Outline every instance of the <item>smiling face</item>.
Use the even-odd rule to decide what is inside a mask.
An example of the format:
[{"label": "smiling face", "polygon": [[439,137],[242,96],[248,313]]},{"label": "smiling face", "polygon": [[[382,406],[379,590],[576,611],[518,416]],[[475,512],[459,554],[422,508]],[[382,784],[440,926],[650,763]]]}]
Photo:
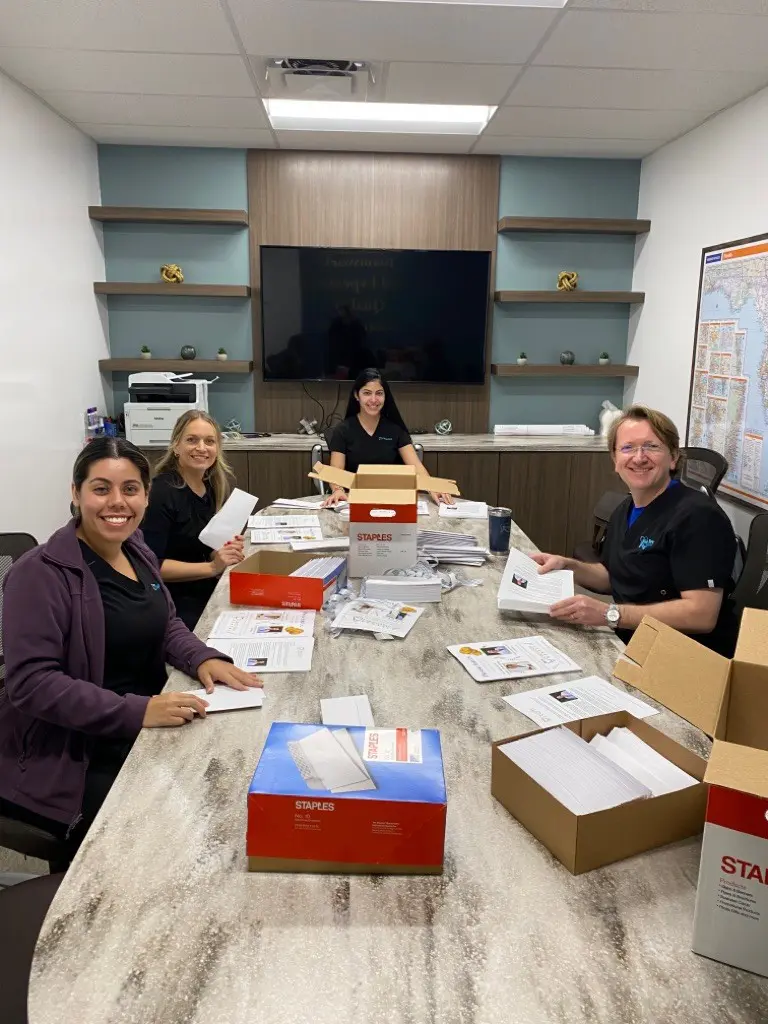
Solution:
[{"label": "smiling face", "polygon": [[613,456],[616,472],[631,491],[636,505],[642,506],[662,492],[667,486],[678,459],[653,430],[648,420],[626,419],[618,428]]},{"label": "smiling face", "polygon": [[363,385],[355,395],[360,405],[361,410],[368,415],[374,417],[380,415],[382,409],[385,401],[385,392],[382,384],[380,380],[374,380]]},{"label": "smiling face", "polygon": [[187,424],[173,448],[178,459],[179,467],[182,473],[186,472],[201,475],[215,463],[218,453],[218,445],[216,429],[208,422],[200,417],[192,420]]},{"label": "smiling face", "polygon": [[92,540],[97,546],[121,544],[137,529],[144,515],[148,501],[148,493],[142,481],[138,468],[127,458],[103,458],[91,464],[86,478],[78,490],[73,484],[72,491],[73,503],[80,512],[80,528],[86,541]]}]

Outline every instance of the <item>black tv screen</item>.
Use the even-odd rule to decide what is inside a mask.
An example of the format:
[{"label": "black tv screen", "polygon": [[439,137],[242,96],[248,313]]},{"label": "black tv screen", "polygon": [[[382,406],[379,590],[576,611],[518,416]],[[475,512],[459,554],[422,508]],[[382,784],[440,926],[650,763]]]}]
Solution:
[{"label": "black tv screen", "polygon": [[406,250],[261,246],[261,299],[264,379],[268,381],[293,380],[351,380],[366,367],[378,367],[390,381],[482,384],[485,373],[486,326],[489,295],[490,253],[482,251]]}]

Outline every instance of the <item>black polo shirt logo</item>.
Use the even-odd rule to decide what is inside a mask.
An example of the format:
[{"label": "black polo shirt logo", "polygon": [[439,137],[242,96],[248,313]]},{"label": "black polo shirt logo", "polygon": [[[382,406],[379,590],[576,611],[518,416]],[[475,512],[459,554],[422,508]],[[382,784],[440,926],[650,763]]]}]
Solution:
[{"label": "black polo shirt logo", "polygon": [[641,536],[639,541],[638,548],[641,552],[649,549],[654,546],[654,539],[646,536]]}]

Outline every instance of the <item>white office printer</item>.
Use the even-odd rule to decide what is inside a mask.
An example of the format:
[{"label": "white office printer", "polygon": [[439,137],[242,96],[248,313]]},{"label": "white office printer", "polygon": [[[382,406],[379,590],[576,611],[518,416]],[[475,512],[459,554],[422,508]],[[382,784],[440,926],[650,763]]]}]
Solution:
[{"label": "white office printer", "polygon": [[168,446],[174,426],[178,418],[189,410],[208,411],[208,385],[212,382],[205,379],[192,379],[190,374],[179,375],[168,372],[143,372],[129,375],[128,382],[129,401],[124,404],[126,438],[139,447]]}]

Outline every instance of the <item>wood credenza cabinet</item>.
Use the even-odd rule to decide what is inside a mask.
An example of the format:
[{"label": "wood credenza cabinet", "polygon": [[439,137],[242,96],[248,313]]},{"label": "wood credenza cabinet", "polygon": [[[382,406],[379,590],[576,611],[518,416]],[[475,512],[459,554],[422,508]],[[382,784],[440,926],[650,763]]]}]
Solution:
[{"label": "wood credenza cabinet", "polygon": [[[424,457],[425,465],[431,474],[457,481],[464,496],[511,508],[514,520],[541,550],[570,555],[576,544],[592,538],[594,505],[606,490],[626,490],[615,473],[608,452],[521,452],[426,451]],[[266,507],[278,497],[295,497],[312,493],[315,485],[306,477],[310,469],[309,451],[260,450],[256,451],[227,451],[226,456],[235,474],[237,486],[259,497],[258,509]],[[153,466],[163,453],[156,449],[143,449]]]}]

